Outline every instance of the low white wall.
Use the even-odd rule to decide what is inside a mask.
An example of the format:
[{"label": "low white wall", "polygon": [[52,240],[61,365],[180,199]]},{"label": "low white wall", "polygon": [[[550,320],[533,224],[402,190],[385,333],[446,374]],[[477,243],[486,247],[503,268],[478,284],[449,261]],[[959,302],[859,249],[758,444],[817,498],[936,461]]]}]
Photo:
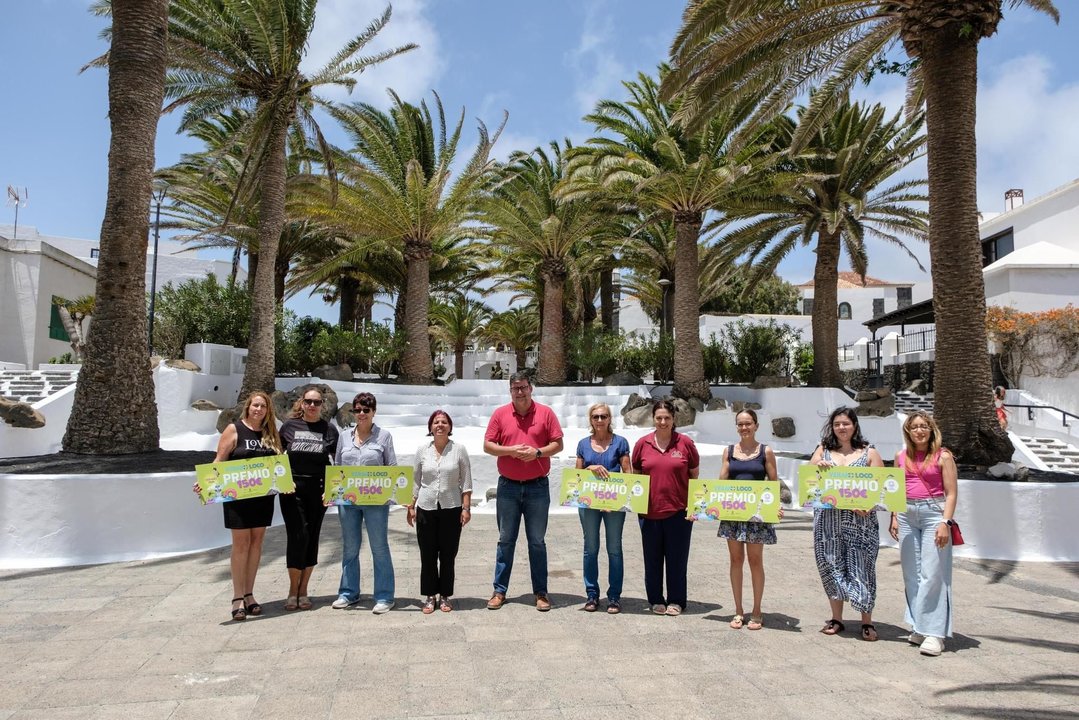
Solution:
[{"label": "low white wall", "polygon": [[49,454],[59,451],[73,404],[76,385],[73,384],[32,406],[45,417],[45,427],[32,429],[24,428],[15,428],[0,421],[0,457],[25,457]]},{"label": "low white wall", "polygon": [[[191,491],[194,472],[135,475],[0,475],[0,569],[66,566],[154,558],[224,546],[230,542],[230,533],[223,527],[222,512],[218,507],[201,505]],[[275,510],[275,524],[280,524],[280,512]]]},{"label": "low white wall", "polygon": [[[1079,561],[1079,533],[1074,530],[1075,517],[1079,517],[1079,481],[1071,483],[1019,483],[960,479],[958,487],[959,496],[955,518],[960,525],[965,544],[955,549],[956,557],[1018,561],[1053,561],[1072,562]],[[887,533],[887,514],[881,513],[881,545],[892,546],[896,544]]]}]

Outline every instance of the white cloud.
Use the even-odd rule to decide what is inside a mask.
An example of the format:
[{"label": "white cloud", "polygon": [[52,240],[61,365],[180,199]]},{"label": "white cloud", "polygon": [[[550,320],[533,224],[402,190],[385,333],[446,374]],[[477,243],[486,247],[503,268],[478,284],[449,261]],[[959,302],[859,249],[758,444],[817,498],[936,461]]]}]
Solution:
[{"label": "white cloud", "polygon": [[1004,191],[1011,188],[1024,188],[1027,201],[1079,177],[1079,83],[1053,85],[1053,79],[1065,74],[1043,56],[1034,54],[1019,57],[983,72],[978,99],[978,175],[979,209],[997,212],[1003,211]]},{"label": "white cloud", "polygon": [[[426,16],[424,0],[394,0],[392,19],[364,50],[363,55],[369,55],[412,42],[418,44],[419,48],[388,60],[365,71],[357,77],[358,83],[350,96],[344,89],[326,87],[318,91],[325,97],[340,100],[347,98],[370,101],[382,106],[387,102],[386,89],[391,87],[406,101],[417,102],[429,93],[445,69],[440,54],[440,42],[434,26]],[[370,22],[380,16],[387,4],[386,0],[321,0],[304,67],[308,72],[320,68],[351,39],[363,32]]]},{"label": "white cloud", "polygon": [[614,36],[611,19],[612,13],[607,9],[605,0],[595,0],[587,4],[582,32],[576,47],[568,53],[567,61],[573,72],[575,82],[574,93],[580,114],[592,113],[598,100],[619,96],[620,81],[628,78],[628,72],[613,50]]}]

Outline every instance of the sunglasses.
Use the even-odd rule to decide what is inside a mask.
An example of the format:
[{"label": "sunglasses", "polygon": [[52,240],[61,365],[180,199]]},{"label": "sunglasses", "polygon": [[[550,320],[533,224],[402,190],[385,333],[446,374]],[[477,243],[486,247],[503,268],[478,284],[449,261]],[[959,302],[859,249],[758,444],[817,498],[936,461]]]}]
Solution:
[{"label": "sunglasses", "polygon": [[609,419],[610,416],[606,414],[596,414],[592,416],[592,420],[600,421]]},{"label": "sunglasses", "polygon": [[320,406],[325,402],[321,399],[307,399],[303,399],[303,404],[313,406]]},{"label": "sunglasses", "polygon": [[354,406],[352,410],[356,413],[364,414],[373,413],[374,409],[369,407],[363,406]]}]

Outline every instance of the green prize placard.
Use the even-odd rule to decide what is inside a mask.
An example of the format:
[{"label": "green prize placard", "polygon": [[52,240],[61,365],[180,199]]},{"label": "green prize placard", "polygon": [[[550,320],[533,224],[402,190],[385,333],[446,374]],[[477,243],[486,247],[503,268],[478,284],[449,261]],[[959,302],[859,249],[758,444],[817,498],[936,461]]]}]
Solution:
[{"label": "green prize placard", "polygon": [[325,479],[324,504],[329,505],[379,505],[394,504],[407,505],[411,503],[413,494],[413,468],[409,466],[330,466],[326,468]]},{"label": "green prize placard", "polygon": [[295,491],[288,457],[283,454],[199,465],[195,467],[196,481],[200,489],[199,496],[204,504],[213,504]]},{"label": "green prize placard", "polygon": [[600,478],[590,470],[563,469],[560,493],[560,505],[566,507],[588,508],[607,511],[648,513],[649,476],[611,472],[606,479]]},{"label": "green prize placard", "polygon": [[901,512],[906,510],[905,474],[902,468],[834,466],[826,470],[808,463],[799,467],[799,502],[804,508],[826,509],[875,510]]},{"label": "green prize placard", "polygon": [[724,520],[778,523],[781,504],[779,481],[729,480],[712,480],[690,479],[687,503],[687,517],[705,521]]}]

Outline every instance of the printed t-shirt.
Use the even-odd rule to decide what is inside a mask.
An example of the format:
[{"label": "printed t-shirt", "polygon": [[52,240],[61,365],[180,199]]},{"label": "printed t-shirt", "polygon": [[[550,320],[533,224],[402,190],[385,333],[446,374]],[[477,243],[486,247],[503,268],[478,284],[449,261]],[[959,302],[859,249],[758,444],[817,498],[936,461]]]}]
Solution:
[{"label": "printed t-shirt", "polygon": [[[524,444],[540,449],[564,436],[559,423],[551,408],[533,401],[532,405],[524,415],[516,414],[512,403],[497,408],[490,419],[485,435],[485,440],[504,446]],[[551,462],[547,456],[533,461],[525,461],[509,456],[499,456],[496,461],[499,474],[511,480],[522,481],[535,479],[549,474]]]},{"label": "printed t-shirt", "polygon": [[691,438],[675,431],[666,450],[661,452],[655,445],[655,433],[644,436],[635,445],[632,456],[633,471],[649,475],[649,510],[643,517],[654,520],[667,518],[677,512],[685,512],[687,506],[689,471],[699,466],[699,454]]}]

